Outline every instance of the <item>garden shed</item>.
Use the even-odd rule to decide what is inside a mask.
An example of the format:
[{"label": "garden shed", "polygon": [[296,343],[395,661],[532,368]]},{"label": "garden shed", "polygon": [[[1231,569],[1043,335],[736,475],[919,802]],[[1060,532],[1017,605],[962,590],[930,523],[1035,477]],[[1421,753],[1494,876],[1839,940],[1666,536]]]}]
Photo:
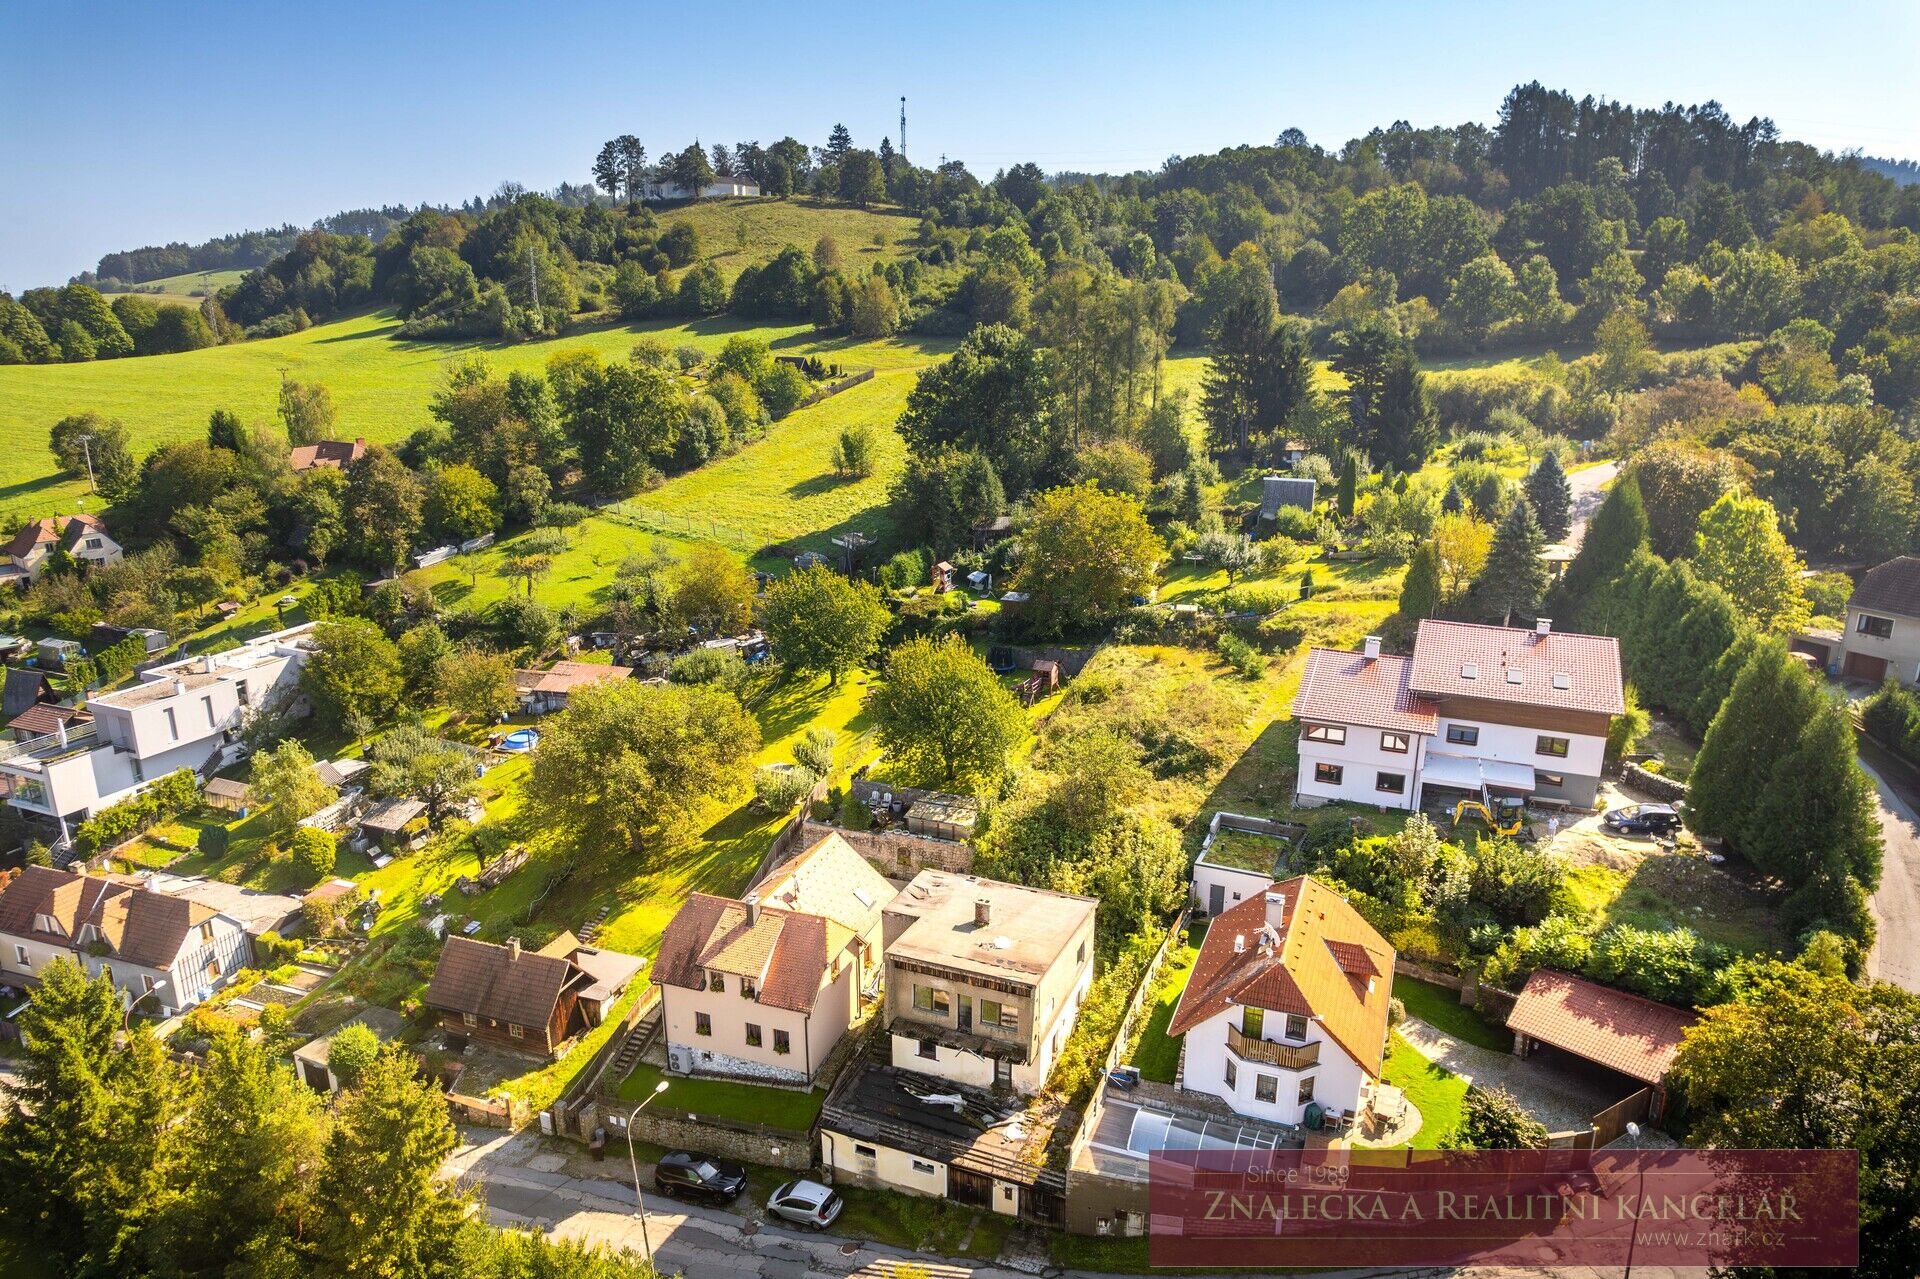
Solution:
[{"label": "garden shed", "polygon": [[377,802],[360,820],[361,835],[390,849],[405,844],[425,827],[426,806],[421,800],[405,797],[394,797]]},{"label": "garden shed", "polygon": [[205,782],[202,792],[205,802],[211,807],[225,811],[244,814],[250,805],[250,787],[245,783],[232,779],[216,777]]}]

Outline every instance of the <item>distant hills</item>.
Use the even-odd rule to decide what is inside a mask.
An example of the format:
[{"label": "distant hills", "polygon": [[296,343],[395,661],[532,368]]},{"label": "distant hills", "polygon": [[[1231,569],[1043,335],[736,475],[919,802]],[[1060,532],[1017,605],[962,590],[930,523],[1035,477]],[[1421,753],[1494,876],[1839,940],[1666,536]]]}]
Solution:
[{"label": "distant hills", "polygon": [[1896,160],[1861,155],[1860,159],[1863,166],[1886,177],[1903,186],[1920,183],[1920,162],[1912,160]]}]

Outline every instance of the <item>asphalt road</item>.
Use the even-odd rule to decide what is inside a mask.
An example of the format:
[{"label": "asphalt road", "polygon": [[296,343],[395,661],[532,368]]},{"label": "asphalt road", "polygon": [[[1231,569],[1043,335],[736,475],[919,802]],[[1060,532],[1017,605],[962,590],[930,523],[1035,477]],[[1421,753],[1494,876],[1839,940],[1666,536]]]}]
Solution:
[{"label": "asphalt road", "polygon": [[1911,788],[1902,780],[1898,764],[1884,761],[1877,747],[1862,741],[1859,763],[1875,783],[1884,849],[1881,882],[1871,901],[1877,925],[1876,943],[1865,966],[1869,976],[1920,993],[1920,825]]},{"label": "asphalt road", "polygon": [[1572,527],[1567,542],[1576,549],[1582,541],[1586,524],[1604,499],[1604,490],[1618,474],[1618,462],[1607,461],[1590,467],[1572,472],[1568,477],[1572,498],[1571,510]]}]

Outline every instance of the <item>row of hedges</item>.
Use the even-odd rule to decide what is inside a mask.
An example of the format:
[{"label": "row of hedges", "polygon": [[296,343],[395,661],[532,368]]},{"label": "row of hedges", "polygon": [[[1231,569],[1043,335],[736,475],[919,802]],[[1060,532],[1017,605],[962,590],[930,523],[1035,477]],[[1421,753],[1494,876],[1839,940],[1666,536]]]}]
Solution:
[{"label": "row of hedges", "polygon": [[79,826],[75,834],[76,847],[83,857],[118,845],[137,836],[157,823],[192,810],[200,802],[200,791],[194,772],[182,767],[169,774],[139,795],[103,810]]},{"label": "row of hedges", "polygon": [[1920,697],[1890,678],[1873,694],[1861,703],[1861,722],[1870,735],[1909,762],[1920,765]]}]

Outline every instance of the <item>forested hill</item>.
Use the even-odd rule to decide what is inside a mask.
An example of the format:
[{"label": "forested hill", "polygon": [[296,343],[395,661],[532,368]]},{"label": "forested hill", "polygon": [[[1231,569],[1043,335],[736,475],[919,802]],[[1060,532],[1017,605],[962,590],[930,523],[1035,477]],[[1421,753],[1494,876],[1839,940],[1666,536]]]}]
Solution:
[{"label": "forested hill", "polygon": [[1863,156],[1860,162],[1867,168],[1889,178],[1901,186],[1909,186],[1920,183],[1920,162],[1912,160],[1896,160],[1879,157]]}]

